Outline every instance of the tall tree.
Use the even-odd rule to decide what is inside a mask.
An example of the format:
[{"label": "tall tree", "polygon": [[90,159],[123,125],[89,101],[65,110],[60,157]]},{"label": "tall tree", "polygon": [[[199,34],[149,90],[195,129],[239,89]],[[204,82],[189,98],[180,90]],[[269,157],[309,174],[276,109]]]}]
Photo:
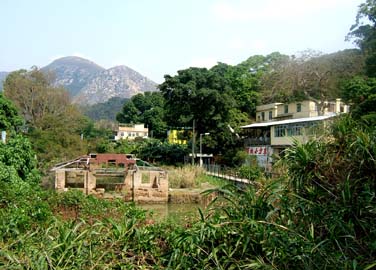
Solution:
[{"label": "tall tree", "polygon": [[164,100],[162,94],[159,92],[146,92],[143,94],[138,94],[134,96],[124,104],[121,112],[116,115],[116,120],[121,123],[143,123],[149,128],[149,132],[153,137],[160,138],[165,138],[167,126],[164,120]]},{"label": "tall tree", "polygon": [[0,131],[5,130],[14,129],[22,125],[22,119],[23,118],[19,117],[17,109],[12,102],[8,99],[4,97],[2,93],[0,93]]},{"label": "tall tree", "polygon": [[227,126],[230,120],[230,111],[236,104],[234,98],[230,94],[230,89],[228,79],[220,75],[220,73],[204,68],[191,68],[178,71],[178,75],[174,76],[165,75],[165,80],[159,87],[166,101],[165,106],[166,118],[168,125],[175,127],[191,127],[194,121],[197,134],[210,132],[211,136],[206,136],[206,145],[210,146],[213,152],[219,152],[226,140],[229,131]]},{"label": "tall tree", "polygon": [[264,101],[271,102],[285,102],[295,100],[309,99],[315,102],[320,112],[323,113],[325,106],[325,101],[336,98],[340,96],[340,89],[345,80],[361,73],[363,66],[363,60],[359,50],[346,50],[331,54],[322,54],[318,52],[308,50],[301,53],[298,57],[294,56],[288,58],[280,62],[272,69],[263,73],[262,84],[264,96]]},{"label": "tall tree", "polygon": [[367,0],[360,5],[358,11],[354,25],[350,29],[350,33],[346,36],[347,40],[354,40],[361,50],[365,58],[365,74],[361,74],[364,76],[357,76],[348,81],[343,88],[343,94],[345,98],[352,103],[352,113],[354,117],[365,120],[371,126],[376,124],[376,73],[376,0]]},{"label": "tall tree", "polygon": [[41,165],[49,162],[55,159],[69,159],[76,155],[80,155],[85,152],[80,136],[85,124],[83,117],[76,107],[71,104],[68,93],[64,89],[53,87],[50,83],[49,75],[43,73],[35,67],[31,71],[22,70],[11,73],[6,79],[4,86],[4,95],[12,100],[24,118],[28,131],[28,135],[37,154]]},{"label": "tall tree", "polygon": [[251,69],[248,65],[241,64],[237,66],[233,66],[222,63],[219,63],[210,70],[215,73],[216,73],[220,76],[226,78],[226,83],[228,86],[229,95],[233,97],[235,101],[235,108],[242,112],[247,113],[249,117],[255,117],[256,107],[259,102],[260,98],[259,75],[249,70]]},{"label": "tall tree", "polygon": [[348,40],[353,39],[355,43],[360,47],[366,58],[365,63],[366,73],[368,76],[375,77],[376,75],[376,11],[376,0],[366,0],[364,4],[363,2],[359,7],[355,23],[350,29],[350,31],[347,37]]},{"label": "tall tree", "polygon": [[41,72],[38,68],[34,67],[31,71],[21,70],[10,73],[7,77],[4,83],[4,95],[13,101],[20,111],[29,126],[35,128],[39,128],[47,123],[44,123],[44,118],[61,117],[73,108],[71,108],[69,94],[62,88],[56,88],[51,86],[50,80],[49,76]]}]

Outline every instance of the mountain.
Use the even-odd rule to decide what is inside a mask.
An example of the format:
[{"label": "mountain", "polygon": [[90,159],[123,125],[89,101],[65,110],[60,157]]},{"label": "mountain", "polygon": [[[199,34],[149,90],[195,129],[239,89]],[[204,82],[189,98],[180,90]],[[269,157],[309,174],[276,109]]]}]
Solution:
[{"label": "mountain", "polygon": [[86,59],[78,57],[72,56],[60,58],[54,61],[50,64],[40,70],[47,72],[53,72],[55,79],[54,84],[57,86],[62,86],[68,90],[72,97],[73,97],[89,82],[96,76],[101,72],[105,70],[104,68]]},{"label": "mountain", "polygon": [[113,97],[129,98],[136,94],[148,91],[156,91],[156,83],[143,76],[129,67],[123,66],[117,66],[104,71],[103,71],[92,79],[91,81],[87,83],[73,99],[75,103],[84,104],[94,104],[103,102]]},{"label": "mountain", "polygon": [[3,87],[3,83],[6,77],[9,73],[10,72],[0,72],[0,91],[2,91]]},{"label": "mountain", "polygon": [[113,97],[129,98],[136,94],[148,91],[156,91],[156,83],[130,68],[126,66],[117,66],[106,70],[102,67],[86,59],[73,56],[68,56],[56,60],[41,70],[54,73],[55,77],[54,85],[66,87],[73,98],[73,102],[85,105],[88,105],[105,102]]}]

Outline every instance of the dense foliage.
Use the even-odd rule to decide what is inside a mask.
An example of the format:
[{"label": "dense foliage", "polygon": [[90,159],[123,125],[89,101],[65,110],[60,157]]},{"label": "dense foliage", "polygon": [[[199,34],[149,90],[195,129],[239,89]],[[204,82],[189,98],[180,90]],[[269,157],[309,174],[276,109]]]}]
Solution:
[{"label": "dense foliage", "polygon": [[303,145],[297,144],[288,150],[281,164],[287,174],[279,179],[259,182],[257,188],[240,189],[229,185],[217,190],[218,198],[208,209],[200,211],[201,219],[183,224],[153,223],[145,212],[120,201],[104,201],[73,191],[60,194],[46,194],[33,185],[21,180],[27,178],[19,176],[15,172],[11,178],[1,179],[1,194],[0,223],[1,237],[0,266],[9,269],[21,265],[26,268],[37,269],[70,269],[74,268],[87,269],[304,269],[372,269],[376,264],[376,212],[375,180],[376,162],[375,130],[346,118],[334,125],[330,136]]},{"label": "dense foliage", "polygon": [[376,68],[375,64],[376,60],[376,7],[376,0],[367,0],[359,6],[358,14],[357,15],[355,24],[351,27],[350,32],[347,37],[349,39],[354,39],[355,43],[359,46],[366,58],[365,61],[365,65],[366,75],[372,77],[376,77]]},{"label": "dense foliage", "polygon": [[3,94],[1,92],[0,94],[0,129],[1,131],[14,130],[22,125],[22,119],[18,114],[17,108],[8,99],[4,98]]},{"label": "dense foliage", "polygon": [[71,104],[68,93],[64,89],[53,87],[50,81],[49,74],[45,74],[36,68],[34,68],[30,71],[22,70],[13,72],[8,75],[4,83],[4,95],[14,103],[25,121],[23,128],[27,135],[30,139],[35,150],[38,154],[38,158],[41,165],[48,163],[55,159],[65,159],[80,154],[85,150],[80,140],[80,131],[83,127],[83,117],[75,107]]},{"label": "dense foliage", "polygon": [[166,124],[164,120],[164,101],[161,93],[157,92],[146,92],[143,94],[138,94],[134,96],[128,101],[124,105],[121,112],[116,115],[116,120],[121,123],[134,123],[132,124],[142,123],[149,128],[149,132],[152,137],[161,139],[166,138]]},{"label": "dense foliage", "polygon": [[376,93],[375,86],[376,70],[375,66],[376,58],[376,1],[372,0],[368,0],[359,6],[359,8],[355,23],[351,28],[351,30],[347,37],[349,39],[354,39],[356,44],[359,46],[365,59],[364,63],[365,69],[365,73],[348,80],[343,89],[345,99],[353,103],[353,114],[356,119],[364,121],[371,125],[376,125]]},{"label": "dense foliage", "polygon": [[116,114],[120,111],[121,111],[124,104],[129,100],[125,98],[116,97],[112,97],[114,98],[111,98],[107,101],[103,103],[94,104],[89,106],[83,107],[82,110],[84,115],[85,115],[94,121],[105,120],[111,121],[114,122],[116,121]]}]

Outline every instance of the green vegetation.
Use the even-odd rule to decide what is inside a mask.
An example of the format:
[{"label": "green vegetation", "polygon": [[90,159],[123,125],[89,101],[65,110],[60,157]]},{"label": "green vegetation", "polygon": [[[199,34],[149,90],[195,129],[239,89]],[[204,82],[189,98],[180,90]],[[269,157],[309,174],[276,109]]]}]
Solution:
[{"label": "green vegetation", "polygon": [[116,114],[121,110],[123,106],[128,100],[128,99],[118,97],[115,97],[111,98],[107,101],[103,103],[100,103],[85,107],[82,108],[83,114],[95,121],[104,120],[115,122],[116,120]]},{"label": "green vegetation", "polygon": [[[0,94],[0,128],[8,132],[6,143],[0,142],[0,268],[5,269],[354,269],[370,270],[376,268],[376,156],[374,47],[375,43],[375,0],[368,0],[360,6],[356,22],[348,36],[355,39],[361,50],[349,50],[331,55],[318,55],[310,51],[294,58],[276,53],[265,56],[253,56],[235,67],[220,63],[211,69],[191,68],[179,71],[175,77],[167,75],[160,87],[161,93],[150,93],[136,96],[126,103],[118,116],[119,120],[127,122],[146,122],[160,139],[164,127],[189,127],[195,122],[197,134],[210,132],[210,136],[204,136],[204,150],[218,155],[218,160],[235,168],[240,175],[251,179],[258,185],[240,188],[206,177],[198,167],[181,166],[192,145],[172,145],[157,139],[113,142],[108,140],[111,128],[88,120],[70,102],[65,90],[51,86],[48,76],[36,69],[11,73],[4,83],[4,95]],[[170,174],[171,188],[198,187],[206,182],[223,187],[205,191],[218,196],[207,208],[199,210],[199,218],[179,224],[168,222],[157,222],[147,212],[118,200],[106,201],[74,191],[59,193],[43,190],[40,186],[42,171],[52,163],[80,155],[91,150],[102,152],[132,153],[150,161],[177,166]],[[339,96],[352,103],[352,115],[339,118],[325,135],[303,144],[297,143],[285,151],[277,165],[281,176],[273,179],[265,178],[258,168],[243,165],[245,159],[237,127],[253,116],[257,104],[262,101],[282,101],[306,98],[314,99],[318,105],[325,99]],[[369,18],[366,25],[361,18]]]},{"label": "green vegetation", "polygon": [[303,145],[297,144],[288,150],[280,163],[286,173],[281,178],[264,182],[256,189],[251,186],[246,190],[227,185],[214,191],[219,195],[207,210],[201,210],[199,220],[187,220],[184,224],[164,223],[155,223],[146,212],[120,201],[104,201],[78,192],[46,193],[25,178],[26,173],[18,175],[13,168],[13,178],[1,178],[1,194],[0,223],[1,238],[0,266],[7,269],[21,267],[35,269],[106,269],[110,268],[135,269],[371,269],[375,266],[376,250],[376,216],[375,175],[376,137],[374,129],[355,122],[350,118],[345,118],[335,123],[329,136]]},{"label": "green vegetation", "polygon": [[145,94],[138,94],[134,96],[128,101],[124,105],[121,112],[116,115],[116,120],[122,123],[144,123],[148,127],[150,131],[151,137],[156,138],[166,138],[166,124],[164,120],[164,101],[162,95],[158,92],[145,92]]},{"label": "green vegetation", "polygon": [[18,109],[24,120],[22,128],[30,139],[34,149],[37,153],[40,166],[46,168],[54,161],[71,158],[85,152],[84,146],[80,140],[80,130],[83,129],[84,120],[82,115],[78,111],[70,102],[68,93],[63,88],[56,88],[51,85],[49,75],[46,75],[36,68],[34,68],[29,72],[22,70],[10,73],[4,83],[4,96],[10,99]]},{"label": "green vegetation", "polygon": [[201,188],[203,184],[212,186],[216,187],[221,186],[228,184],[228,182],[224,180],[206,175],[204,169],[196,166],[189,165],[182,167],[176,167],[170,168],[172,167],[163,168],[169,171],[169,188]]},{"label": "green vegetation", "polygon": [[376,31],[375,27],[376,23],[376,10],[375,8],[376,4],[374,0],[367,0],[359,6],[358,14],[357,15],[355,24],[351,27],[350,32],[347,37],[349,39],[354,39],[356,44],[360,47],[365,57],[365,67],[366,75],[372,77],[376,77],[376,69],[375,65],[376,55],[376,46],[375,41],[376,35]]}]

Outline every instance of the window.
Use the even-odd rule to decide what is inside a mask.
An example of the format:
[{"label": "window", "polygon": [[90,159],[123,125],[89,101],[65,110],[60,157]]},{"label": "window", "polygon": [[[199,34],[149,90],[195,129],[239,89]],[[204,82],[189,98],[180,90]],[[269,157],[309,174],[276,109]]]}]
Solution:
[{"label": "window", "polygon": [[289,124],[287,128],[287,132],[288,136],[298,136],[302,135],[302,129],[303,127],[299,125],[295,124]]},{"label": "window", "polygon": [[285,135],[286,126],[284,125],[276,125],[274,128],[275,133],[274,136],[277,137],[284,137]]},{"label": "window", "polygon": [[297,103],[297,112],[301,112],[302,107],[301,109],[301,103]]},{"label": "window", "polygon": [[261,112],[261,117],[263,122],[265,119],[265,112]]},{"label": "window", "polygon": [[284,113],[287,114],[288,112],[288,105],[284,105]]},{"label": "window", "polygon": [[314,122],[310,121],[311,122],[294,123],[283,125],[276,125],[274,129],[275,131],[274,135],[275,137],[294,136],[302,136],[303,134],[310,135],[314,134],[314,129],[318,123]]},{"label": "window", "polygon": [[273,119],[272,118],[272,111],[269,111],[269,120]]}]

